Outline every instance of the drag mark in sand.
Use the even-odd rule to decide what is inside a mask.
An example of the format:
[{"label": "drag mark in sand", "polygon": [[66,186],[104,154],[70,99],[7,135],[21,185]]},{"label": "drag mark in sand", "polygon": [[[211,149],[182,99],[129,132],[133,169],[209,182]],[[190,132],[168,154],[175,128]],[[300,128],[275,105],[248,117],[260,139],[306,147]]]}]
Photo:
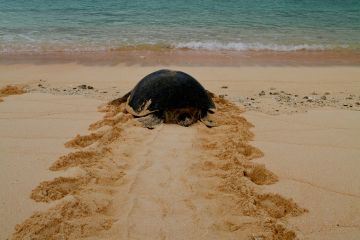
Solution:
[{"label": "drag mark in sand", "polygon": [[288,227],[287,219],[307,211],[298,206],[294,201],[275,194],[263,192],[262,185],[273,184],[278,180],[277,176],[261,165],[250,160],[262,156],[262,152],[248,143],[254,135],[249,131],[252,125],[241,116],[241,110],[233,104],[221,98],[214,97],[218,110],[213,117],[220,127],[208,128],[200,123],[187,128],[176,125],[164,124],[152,130],[144,129],[125,109],[124,104],[117,105],[109,104],[99,108],[105,115],[103,119],[90,125],[89,130],[94,132],[86,136],[78,136],[64,144],[77,150],[61,157],[50,166],[51,171],[65,171],[70,168],[79,168],[82,173],[74,177],[60,177],[42,183],[32,191],[31,198],[38,202],[48,202],[57,201],[57,205],[44,212],[38,212],[16,227],[13,239],[33,238],[38,239],[77,239],[81,238],[120,239],[290,239],[296,239],[295,231]]}]

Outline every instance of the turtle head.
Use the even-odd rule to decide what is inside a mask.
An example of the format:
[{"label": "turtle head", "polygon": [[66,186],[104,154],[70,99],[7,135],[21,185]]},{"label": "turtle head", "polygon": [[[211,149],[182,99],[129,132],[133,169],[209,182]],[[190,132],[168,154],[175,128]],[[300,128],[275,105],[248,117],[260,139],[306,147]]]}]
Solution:
[{"label": "turtle head", "polygon": [[165,123],[175,123],[187,127],[198,121],[201,117],[201,110],[195,108],[189,107],[187,108],[181,108],[168,110],[164,112],[164,117]]}]

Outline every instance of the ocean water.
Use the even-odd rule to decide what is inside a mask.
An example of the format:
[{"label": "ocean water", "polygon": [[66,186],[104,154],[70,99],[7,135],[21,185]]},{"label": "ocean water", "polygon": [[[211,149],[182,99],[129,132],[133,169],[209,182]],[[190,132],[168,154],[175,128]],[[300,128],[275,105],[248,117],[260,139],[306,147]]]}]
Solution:
[{"label": "ocean water", "polygon": [[299,50],[353,49],[360,50],[360,0],[105,0],[0,0],[0,52],[85,51],[101,51],[135,46],[142,47],[151,46],[202,49],[259,50],[292,51]]}]

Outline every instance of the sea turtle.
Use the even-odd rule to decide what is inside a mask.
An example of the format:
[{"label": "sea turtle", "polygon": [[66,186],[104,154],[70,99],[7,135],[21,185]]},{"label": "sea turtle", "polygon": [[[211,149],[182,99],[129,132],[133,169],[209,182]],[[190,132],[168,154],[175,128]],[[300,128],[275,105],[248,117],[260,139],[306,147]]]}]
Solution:
[{"label": "sea turtle", "polygon": [[212,98],[213,94],[204,89],[200,83],[192,77],[184,72],[168,70],[163,69],[152,73],[146,76],[128,93],[121,98],[111,101],[114,103],[126,102],[126,110],[133,115],[148,128],[152,128],[156,125],[163,122],[168,123],[176,123],[183,126],[188,126],[199,120],[209,127],[216,126],[208,117],[208,113],[214,113],[216,108]]}]

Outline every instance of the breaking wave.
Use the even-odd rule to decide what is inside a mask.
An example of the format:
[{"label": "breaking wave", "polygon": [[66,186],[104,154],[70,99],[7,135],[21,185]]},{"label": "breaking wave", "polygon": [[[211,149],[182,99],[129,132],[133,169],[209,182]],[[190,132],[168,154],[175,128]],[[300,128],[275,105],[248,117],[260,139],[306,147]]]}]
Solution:
[{"label": "breaking wave", "polygon": [[215,42],[199,42],[193,41],[195,42],[180,43],[173,45],[177,48],[193,49],[214,50],[233,50],[237,51],[254,50],[260,50],[283,51],[290,51],[313,50],[329,50],[337,48],[347,48],[347,46],[338,46],[338,47],[327,45],[319,45],[315,44],[311,45],[310,44],[290,45],[267,44],[257,43],[251,43],[231,42],[227,43]]}]

